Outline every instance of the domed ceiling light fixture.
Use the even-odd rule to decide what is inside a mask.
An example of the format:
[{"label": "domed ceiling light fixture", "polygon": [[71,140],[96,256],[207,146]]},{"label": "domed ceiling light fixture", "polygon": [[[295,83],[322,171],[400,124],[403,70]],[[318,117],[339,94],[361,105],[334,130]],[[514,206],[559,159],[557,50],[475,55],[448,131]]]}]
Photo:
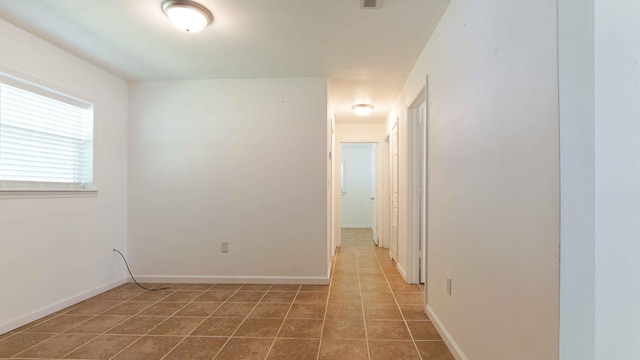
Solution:
[{"label": "domed ceiling light fixture", "polygon": [[162,3],[162,8],[167,17],[171,20],[174,25],[180,29],[187,32],[196,32],[200,31],[213,22],[213,15],[206,7],[196,2],[189,0],[167,0]]},{"label": "domed ceiling light fixture", "polygon": [[370,104],[357,104],[352,106],[353,111],[359,116],[367,116],[374,108],[374,106]]}]

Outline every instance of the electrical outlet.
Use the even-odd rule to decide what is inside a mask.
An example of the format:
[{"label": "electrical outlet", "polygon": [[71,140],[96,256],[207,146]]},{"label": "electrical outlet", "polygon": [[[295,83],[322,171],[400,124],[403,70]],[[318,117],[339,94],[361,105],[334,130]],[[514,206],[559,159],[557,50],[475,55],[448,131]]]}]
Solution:
[{"label": "electrical outlet", "polygon": [[229,243],[227,242],[222,242],[221,245],[221,252],[224,253],[228,253],[229,251]]},{"label": "electrical outlet", "polygon": [[446,291],[449,296],[453,295],[452,294],[452,278],[449,276],[447,276],[446,279]]}]

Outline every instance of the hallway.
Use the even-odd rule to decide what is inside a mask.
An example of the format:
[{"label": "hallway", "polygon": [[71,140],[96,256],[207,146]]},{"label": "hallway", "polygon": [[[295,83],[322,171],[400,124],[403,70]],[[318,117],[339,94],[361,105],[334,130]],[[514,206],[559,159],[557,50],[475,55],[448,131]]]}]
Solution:
[{"label": "hallway", "polygon": [[123,285],[16,330],[0,336],[0,358],[97,359],[200,359],[231,360],[248,359],[303,360],[307,359],[340,360],[454,360],[424,312],[423,293],[420,287],[404,283],[388,256],[388,250],[374,247],[369,229],[342,229],[342,247],[335,259],[331,285],[305,285],[171,284],[171,290],[153,292],[140,289],[132,284]]}]

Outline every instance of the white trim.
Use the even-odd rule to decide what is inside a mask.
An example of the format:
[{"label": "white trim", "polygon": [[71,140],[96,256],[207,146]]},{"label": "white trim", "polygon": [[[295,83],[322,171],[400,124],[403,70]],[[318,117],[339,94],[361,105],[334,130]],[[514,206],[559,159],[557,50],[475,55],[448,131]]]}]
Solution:
[{"label": "white trim", "polygon": [[0,199],[6,198],[9,199],[42,198],[63,198],[86,197],[95,197],[99,194],[97,189],[0,189]]},{"label": "white trim", "polygon": [[371,229],[373,232],[374,230],[371,225],[341,225],[341,228],[347,228],[364,229]]},{"label": "white trim", "polygon": [[[427,102],[426,87],[426,82],[425,85],[411,103],[406,107],[407,121],[407,176],[406,180],[407,190],[406,194],[407,208],[407,217],[405,222],[407,231],[406,239],[407,243],[406,253],[407,257],[407,267],[409,268],[407,283],[418,283],[420,275],[419,260],[420,254],[419,250],[421,239],[427,235],[422,233],[419,239],[421,223],[419,213],[423,210],[420,209],[421,201],[426,201],[426,159],[427,155],[425,150],[426,140],[427,122],[423,123],[422,133],[417,133],[418,123],[420,115],[420,106]],[[416,170],[422,167],[425,174],[422,179],[422,183],[417,182],[419,175]],[[418,142],[417,136],[421,138],[421,149],[416,148]],[[417,161],[422,157],[422,165]],[[418,187],[422,188],[422,193],[419,193]],[[426,261],[426,257],[422,260]]]},{"label": "white trim", "polygon": [[325,285],[329,284],[329,275],[325,276],[313,277],[272,276],[186,276],[158,275],[148,275],[142,276],[136,275],[137,282],[154,283],[195,283],[212,284],[216,283],[225,284],[290,284],[317,285]]},{"label": "white trim", "polygon": [[9,321],[3,324],[0,324],[0,334],[2,334],[18,328],[29,323],[42,318],[63,309],[114,288],[127,283],[127,279],[123,278],[92,289],[66,299],[57,302],[41,309],[15,319]]},{"label": "white trim", "polygon": [[444,342],[456,360],[469,360],[467,356],[464,354],[451,335],[447,330],[438,317],[428,304],[426,307],[426,312],[432,323],[442,338]]},{"label": "white trim", "polygon": [[396,267],[400,274],[404,280],[405,282],[409,283],[407,280],[407,274],[405,270],[398,261],[396,264]]}]

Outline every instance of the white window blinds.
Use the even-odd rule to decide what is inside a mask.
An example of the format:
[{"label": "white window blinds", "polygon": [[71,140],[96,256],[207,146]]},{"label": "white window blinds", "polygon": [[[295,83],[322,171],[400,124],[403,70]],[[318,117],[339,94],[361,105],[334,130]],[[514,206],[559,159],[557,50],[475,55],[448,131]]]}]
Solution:
[{"label": "white window blinds", "polygon": [[92,105],[47,89],[0,75],[0,189],[13,190],[61,190],[86,189],[92,187],[93,169],[93,114]]}]

